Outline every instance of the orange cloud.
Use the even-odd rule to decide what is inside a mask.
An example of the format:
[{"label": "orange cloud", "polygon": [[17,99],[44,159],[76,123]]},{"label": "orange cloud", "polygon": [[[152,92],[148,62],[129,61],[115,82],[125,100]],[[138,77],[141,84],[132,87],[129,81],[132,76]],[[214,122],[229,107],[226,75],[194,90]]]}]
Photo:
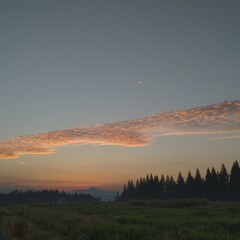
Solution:
[{"label": "orange cloud", "polygon": [[117,145],[130,147],[133,146],[143,146],[153,141],[156,136],[177,135],[209,134],[235,132],[240,132],[240,101],[229,101],[218,104],[178,111],[165,112],[136,119],[111,123],[60,130],[28,136],[22,136],[6,141],[0,141],[0,159],[17,158],[22,155],[31,154],[49,154],[54,152],[57,147],[67,146],[77,144],[112,145]]}]

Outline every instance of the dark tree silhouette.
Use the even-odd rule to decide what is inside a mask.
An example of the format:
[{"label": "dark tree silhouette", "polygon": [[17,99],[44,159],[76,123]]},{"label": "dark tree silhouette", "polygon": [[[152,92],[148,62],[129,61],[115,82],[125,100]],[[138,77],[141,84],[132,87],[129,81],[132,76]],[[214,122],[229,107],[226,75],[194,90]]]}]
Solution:
[{"label": "dark tree silhouette", "polygon": [[219,187],[218,174],[215,170],[213,166],[212,168],[211,175],[212,176],[211,185],[211,200],[217,200],[219,197]]},{"label": "dark tree silhouette", "polygon": [[194,188],[194,179],[190,171],[188,173],[186,185],[186,189],[187,193],[186,192],[186,197],[191,197],[193,196]]},{"label": "dark tree silhouette", "polygon": [[202,180],[200,172],[198,168],[197,168],[194,180],[194,196],[197,197],[203,197],[204,193],[203,195],[203,180]]},{"label": "dark tree silhouette", "polygon": [[230,179],[224,164],[221,165],[221,168],[219,174],[213,167],[211,170],[208,168],[205,175],[205,178],[203,179],[198,168],[196,170],[195,176],[194,178],[189,170],[187,177],[185,182],[181,172],[179,172],[178,177],[176,183],[172,176],[167,175],[166,180],[163,174],[160,179],[156,174],[153,178],[152,174],[148,175],[144,178],[137,179],[135,186],[132,181],[128,181],[128,185],[124,185],[123,191],[120,197],[120,200],[139,199],[143,199],[147,200],[154,199],[164,199],[187,198],[205,198],[211,200],[240,200],[240,169],[239,165],[237,161],[235,161],[231,169]]},{"label": "dark tree silhouette", "polygon": [[184,178],[182,176],[181,172],[179,172],[177,180],[177,188],[176,197],[181,198],[183,198],[185,195],[185,185]]},{"label": "dark tree silhouette", "polygon": [[212,185],[212,175],[209,168],[208,168],[206,173],[205,180],[205,196],[206,198],[211,199],[212,193],[211,195]]},{"label": "dark tree silhouette", "polygon": [[230,180],[229,184],[230,186],[230,194],[232,199],[235,200],[240,199],[240,169],[237,159],[233,164],[232,169],[231,167]]},{"label": "dark tree silhouette", "polygon": [[[87,194],[78,194],[70,195],[72,194],[67,194],[64,192],[60,192],[57,190],[52,190],[32,191],[28,191],[24,192],[16,190],[8,194],[0,194],[0,204],[38,204],[42,203],[47,204],[68,202],[67,203],[88,202],[92,202],[99,201],[99,199],[97,199]],[[126,198],[127,200],[127,195]]]},{"label": "dark tree silhouette", "polygon": [[225,167],[224,164],[222,164],[221,169],[219,175],[219,194],[221,199],[225,199],[225,198],[228,193],[228,182],[229,176]]}]

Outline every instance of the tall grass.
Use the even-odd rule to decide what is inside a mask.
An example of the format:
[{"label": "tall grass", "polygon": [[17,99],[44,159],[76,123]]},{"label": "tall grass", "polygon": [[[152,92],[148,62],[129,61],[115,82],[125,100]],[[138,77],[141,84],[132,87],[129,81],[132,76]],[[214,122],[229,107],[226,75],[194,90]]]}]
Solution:
[{"label": "tall grass", "polygon": [[204,200],[193,200],[161,201],[154,200],[149,202],[139,201],[133,201],[123,204],[118,204],[114,203],[70,205],[66,204],[60,205],[30,205],[0,206],[0,239],[3,240],[94,240],[201,240],[239,240],[240,232],[240,203],[211,203]]}]

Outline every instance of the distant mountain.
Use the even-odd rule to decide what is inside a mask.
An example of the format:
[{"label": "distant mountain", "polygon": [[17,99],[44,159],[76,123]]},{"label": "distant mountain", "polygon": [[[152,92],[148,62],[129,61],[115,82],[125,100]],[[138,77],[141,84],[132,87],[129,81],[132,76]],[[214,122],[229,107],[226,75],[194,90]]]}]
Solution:
[{"label": "distant mountain", "polygon": [[103,190],[93,187],[90,188],[81,190],[82,189],[77,190],[74,190],[67,193],[72,194],[78,193],[76,194],[88,194],[96,198],[99,198],[103,201],[113,201],[116,196],[116,192],[111,191],[107,191]]}]

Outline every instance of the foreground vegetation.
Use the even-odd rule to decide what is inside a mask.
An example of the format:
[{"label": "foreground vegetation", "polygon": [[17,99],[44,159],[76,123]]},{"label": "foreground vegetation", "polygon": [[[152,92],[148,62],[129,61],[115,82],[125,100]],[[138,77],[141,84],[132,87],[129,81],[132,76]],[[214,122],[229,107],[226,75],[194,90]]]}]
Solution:
[{"label": "foreground vegetation", "polygon": [[26,205],[12,205],[0,206],[0,239],[7,240],[11,240],[15,239],[22,240],[73,240],[201,240],[239,240],[240,232],[240,203],[232,203],[226,202],[210,203],[205,200],[189,199],[187,200],[167,200],[165,201],[155,200],[147,202],[141,201],[133,201],[126,203],[108,203],[68,204]]}]

